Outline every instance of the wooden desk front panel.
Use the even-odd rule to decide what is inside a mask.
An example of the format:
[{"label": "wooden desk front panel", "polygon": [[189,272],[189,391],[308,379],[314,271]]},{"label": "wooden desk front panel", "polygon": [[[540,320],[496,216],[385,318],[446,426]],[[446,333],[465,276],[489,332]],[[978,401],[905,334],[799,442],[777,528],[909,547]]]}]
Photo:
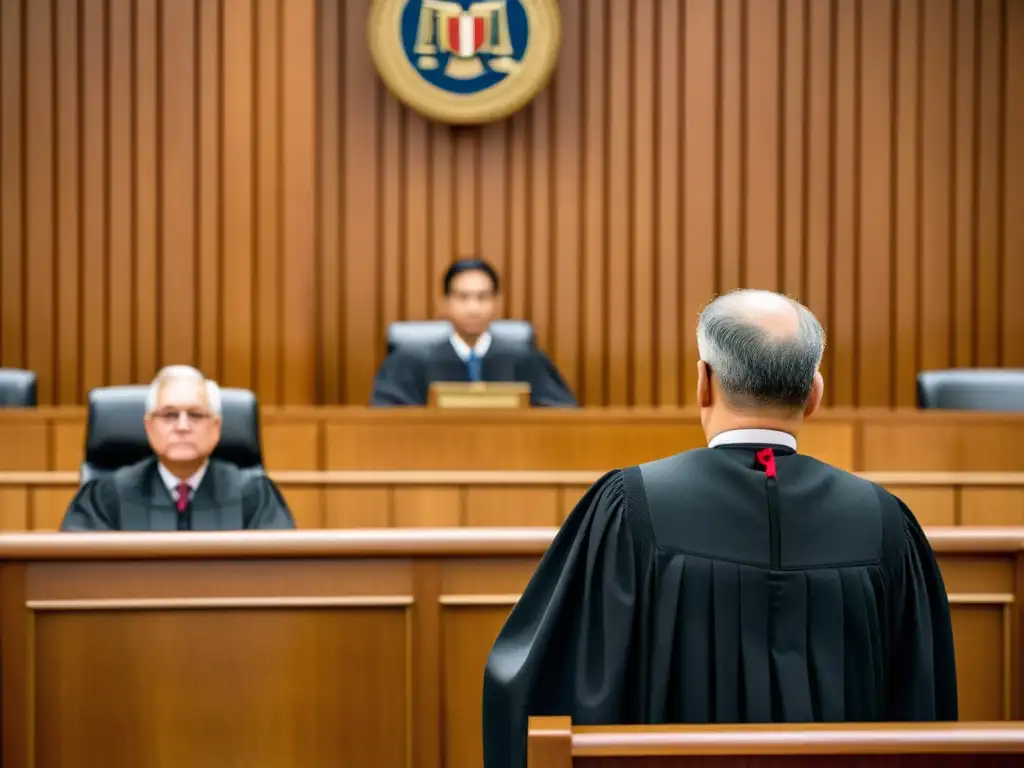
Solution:
[{"label": "wooden desk front panel", "polygon": [[[261,411],[265,462],[269,470],[543,470],[598,471],[639,463],[705,444],[696,411],[671,409],[535,409],[518,412],[446,412],[429,409],[309,408],[271,408]],[[974,414],[868,410],[836,410],[815,415],[801,435],[801,450],[843,468],[862,471],[1024,471],[1024,414]],[[77,470],[83,458],[85,409],[72,407],[26,410],[0,409],[0,471]]]},{"label": "wooden desk front panel", "polygon": [[1020,705],[1018,624],[1021,607],[1018,581],[1022,560],[1015,555],[994,553],[972,554],[942,552],[937,555],[951,607],[956,649],[958,687],[961,721],[991,721],[1019,719]]},{"label": "wooden desk front panel", "polygon": [[271,768],[287,765],[409,765],[413,747],[411,698],[414,684],[414,636],[418,633],[413,568],[410,562],[270,562],[30,564],[4,566],[4,703],[32,700],[31,708],[4,721],[17,726],[4,734],[4,765],[29,765],[32,752],[37,768],[240,765]]},{"label": "wooden desk front panel", "polygon": [[[4,765],[27,765],[32,752],[37,768],[89,766],[192,765],[230,764],[272,768],[282,765],[318,764],[477,768],[481,764],[480,705],[483,666],[492,642],[535,567],[538,556],[490,555],[453,557],[361,557],[310,560],[11,562],[0,567],[0,632],[3,667]],[[1013,554],[943,554],[943,567],[954,608],[963,719],[1004,719],[1017,713],[1016,566]]]}]

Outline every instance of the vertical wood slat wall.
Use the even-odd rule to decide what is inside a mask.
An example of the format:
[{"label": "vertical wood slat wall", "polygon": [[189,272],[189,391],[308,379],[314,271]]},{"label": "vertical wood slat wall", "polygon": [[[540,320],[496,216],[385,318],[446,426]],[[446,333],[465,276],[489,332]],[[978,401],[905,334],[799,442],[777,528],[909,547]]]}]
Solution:
[{"label": "vertical wood slat wall", "polygon": [[692,403],[693,321],[710,294],[740,285],[784,290],[806,301],[828,325],[827,400],[832,405],[912,405],[918,369],[951,366],[1024,366],[1024,52],[1024,0],[562,0],[564,44],[554,83],[527,109],[507,121],[477,129],[432,125],[397,104],[376,78],[364,37],[369,0],[0,0],[0,364],[36,369],[43,403],[78,403],[93,386],[147,380],[161,363],[193,362],[227,385],[254,387],[265,403],[364,403],[390,320],[430,317],[437,309],[438,277],[453,256],[476,253],[495,262],[506,280],[505,313],[528,318],[586,405]]}]

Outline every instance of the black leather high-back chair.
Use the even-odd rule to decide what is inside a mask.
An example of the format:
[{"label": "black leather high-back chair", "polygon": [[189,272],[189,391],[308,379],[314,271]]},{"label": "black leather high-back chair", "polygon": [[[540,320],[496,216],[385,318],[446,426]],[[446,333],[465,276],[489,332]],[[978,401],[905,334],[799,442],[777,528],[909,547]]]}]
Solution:
[{"label": "black leather high-back chair", "polygon": [[37,406],[37,375],[34,371],[9,368],[0,368],[0,407],[17,408],[29,408]]},{"label": "black leather high-back chair", "polygon": [[[85,458],[81,468],[81,484],[152,456],[152,452],[146,437],[144,423],[148,386],[135,386],[98,387],[90,392],[88,400],[88,416]],[[257,399],[251,391],[237,388],[222,388],[222,437],[212,456],[230,462],[247,471],[262,472],[263,468]]]},{"label": "black leather high-back chair", "polygon": [[[427,320],[425,321],[402,321],[391,323],[388,328],[387,341],[389,354],[399,347],[427,347],[441,342],[448,338],[453,330],[448,320]],[[534,342],[534,332],[531,324],[525,320],[504,319],[493,321],[488,329],[493,338],[519,345],[532,346]]]},{"label": "black leather high-back chair", "polygon": [[1000,412],[1024,412],[1024,369],[949,369],[920,372],[917,377],[918,408],[926,409],[965,410]]}]

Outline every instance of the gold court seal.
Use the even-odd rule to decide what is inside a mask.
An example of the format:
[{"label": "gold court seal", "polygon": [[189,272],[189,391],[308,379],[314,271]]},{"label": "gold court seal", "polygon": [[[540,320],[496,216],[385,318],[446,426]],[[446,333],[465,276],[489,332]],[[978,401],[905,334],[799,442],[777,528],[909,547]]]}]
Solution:
[{"label": "gold court seal", "polygon": [[387,88],[403,103],[432,120],[454,124],[479,124],[503,119],[525,106],[547,85],[556,66],[561,40],[561,15],[555,0],[375,0],[369,15],[368,34],[371,56]]}]

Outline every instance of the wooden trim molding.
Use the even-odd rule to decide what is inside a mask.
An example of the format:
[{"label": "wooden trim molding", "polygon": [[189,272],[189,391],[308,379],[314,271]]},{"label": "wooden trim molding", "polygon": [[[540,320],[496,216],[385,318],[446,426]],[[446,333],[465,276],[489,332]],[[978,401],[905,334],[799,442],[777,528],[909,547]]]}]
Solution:
[{"label": "wooden trim molding", "polygon": [[[156,533],[114,532],[78,533],[45,532],[9,533],[0,535],[0,560],[31,560],[152,559],[170,557],[185,559],[244,558],[260,557],[279,558],[340,557],[355,555],[378,557],[426,557],[468,555],[480,556],[505,555],[540,556],[546,551],[558,529],[548,527],[526,528],[437,528],[336,529],[269,531],[178,532]],[[946,526],[925,529],[929,540],[935,552],[955,553],[1003,552],[1013,555],[1024,549],[1024,527],[991,528]]]},{"label": "wooden trim molding", "polygon": [[1002,684],[1002,703],[1003,717],[1007,720],[1013,720],[1014,674],[1013,624],[1015,613],[1016,596],[1011,593],[948,593],[947,598],[949,605],[1001,606],[1001,620],[1003,637],[1001,647],[1001,661],[1004,672]]},{"label": "wooden trim molding", "polygon": [[579,757],[609,755],[627,757],[677,754],[700,755],[856,754],[957,752],[964,753],[1003,752],[1024,753],[1024,723],[923,723],[910,726],[899,724],[880,724],[869,728],[859,725],[843,728],[836,724],[782,728],[778,726],[708,727],[573,727],[572,754]]},{"label": "wooden trim molding", "polygon": [[147,610],[197,610],[319,608],[384,608],[413,606],[414,602],[413,596],[397,595],[355,595],[331,597],[318,596],[264,597],[115,599],[29,600],[25,607],[36,612],[71,611]]},{"label": "wooden trim molding", "polygon": [[1003,715],[1006,720],[1014,720],[1014,662],[1015,656],[1020,657],[1015,652],[1013,644],[1013,625],[1015,614],[1012,602],[1003,604],[1002,617],[1003,638],[1002,647],[1003,652],[1002,659],[1004,673],[1003,680]]},{"label": "wooden trim molding", "polygon": [[521,596],[520,594],[454,594],[452,595],[442,595],[439,601],[442,606],[452,607],[516,606]]},{"label": "wooden trim molding", "polygon": [[[476,486],[543,486],[590,485],[605,473],[599,470],[583,471],[405,471],[397,470],[375,471],[314,471],[272,471],[268,473],[279,485],[328,487],[465,485]],[[1024,490],[1024,473],[1012,472],[863,472],[856,475],[885,486],[948,487],[1018,487]],[[80,475],[76,471],[0,471],[0,486],[78,486]]]},{"label": "wooden trim molding", "polygon": [[1012,605],[1015,601],[1015,596],[1011,593],[993,593],[989,594],[979,593],[949,593],[947,599],[950,604],[975,605]]}]

